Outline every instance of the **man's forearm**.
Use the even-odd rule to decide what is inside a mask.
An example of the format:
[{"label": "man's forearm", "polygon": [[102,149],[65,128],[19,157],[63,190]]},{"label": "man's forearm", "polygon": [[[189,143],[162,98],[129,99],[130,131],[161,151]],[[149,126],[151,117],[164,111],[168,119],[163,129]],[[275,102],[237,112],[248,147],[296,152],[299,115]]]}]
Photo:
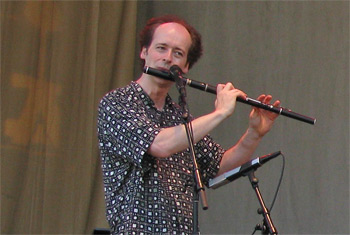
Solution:
[{"label": "man's forearm", "polygon": [[232,147],[226,151],[221,161],[220,165],[220,169],[218,173],[218,175],[233,169],[243,164],[251,159],[251,157],[255,151],[259,144],[262,138],[258,133],[251,129],[248,129],[237,143],[237,144]]},{"label": "man's forearm", "polygon": [[[163,129],[156,137],[154,141],[150,147],[148,153],[156,157],[168,157],[175,153],[185,150],[188,146],[188,140],[185,127],[183,124],[178,126]],[[193,134],[194,138],[194,142],[196,143],[216,127],[227,117],[218,111],[215,111],[211,113],[198,118],[192,121]]]}]

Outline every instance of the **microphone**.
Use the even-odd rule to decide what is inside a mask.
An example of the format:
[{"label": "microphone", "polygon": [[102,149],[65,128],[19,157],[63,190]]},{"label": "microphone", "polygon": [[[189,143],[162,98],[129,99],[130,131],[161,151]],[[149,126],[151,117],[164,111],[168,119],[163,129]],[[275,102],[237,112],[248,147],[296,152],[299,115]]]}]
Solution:
[{"label": "microphone", "polygon": [[172,65],[174,66],[171,66],[169,70],[170,74],[169,74],[175,81],[179,79],[180,80],[184,80],[182,74],[183,76],[183,73],[180,67],[176,65]]},{"label": "microphone", "polygon": [[186,83],[185,85],[186,80],[182,77],[183,73],[180,67],[176,65],[174,65],[170,67],[168,76],[174,80],[172,81],[175,81],[181,95],[181,90],[184,90]]},{"label": "microphone", "polygon": [[209,188],[211,188],[215,189],[226,184],[235,180],[236,179],[246,175],[246,173],[252,170],[256,171],[255,170],[270,160],[280,155],[282,151],[278,151],[273,153],[265,155],[261,157],[256,158],[245,163],[239,167],[238,167],[223,174],[213,179],[210,179],[209,184]]},{"label": "microphone", "polygon": [[[306,116],[295,112],[289,109],[281,107],[276,107],[272,105],[265,104],[257,100],[248,97],[244,98],[240,97],[237,97],[237,101],[256,107],[263,109],[291,118],[308,123],[312,125],[316,123],[316,119],[311,117]],[[182,76],[182,71],[178,66],[175,65],[171,66],[178,70],[177,75],[181,70],[181,76],[179,76],[183,81],[185,85],[204,91],[214,94],[217,94],[216,90],[216,86],[193,80]],[[167,80],[175,82],[175,78],[170,72],[158,70],[147,66],[145,66],[143,70],[144,73],[161,78]]]}]

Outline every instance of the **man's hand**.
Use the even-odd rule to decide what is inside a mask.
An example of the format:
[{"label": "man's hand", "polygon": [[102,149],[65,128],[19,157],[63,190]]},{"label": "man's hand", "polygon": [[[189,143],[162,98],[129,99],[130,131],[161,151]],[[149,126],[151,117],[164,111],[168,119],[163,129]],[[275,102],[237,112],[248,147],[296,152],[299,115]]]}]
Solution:
[{"label": "man's hand", "polygon": [[[271,128],[274,122],[274,120],[279,116],[276,113],[262,109],[255,107],[254,106],[250,114],[249,129],[254,131],[261,137],[265,135]],[[260,95],[257,100],[265,104],[269,104],[272,99],[272,95]],[[278,100],[273,103],[273,106],[278,107],[280,106],[280,101]]]},{"label": "man's hand", "polygon": [[226,84],[218,84],[217,89],[217,97],[215,103],[216,110],[217,112],[221,112],[225,118],[229,117],[234,111],[236,105],[236,101],[237,97],[241,97],[245,99],[246,95],[243,91],[235,88],[232,83],[228,83]]}]

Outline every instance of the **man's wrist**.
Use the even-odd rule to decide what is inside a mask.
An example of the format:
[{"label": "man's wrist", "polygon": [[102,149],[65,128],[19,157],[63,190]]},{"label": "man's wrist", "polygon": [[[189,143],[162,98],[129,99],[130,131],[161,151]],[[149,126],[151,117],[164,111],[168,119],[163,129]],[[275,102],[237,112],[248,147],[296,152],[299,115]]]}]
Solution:
[{"label": "man's wrist", "polygon": [[263,134],[262,134],[255,129],[251,127],[249,127],[247,131],[247,135],[249,135],[249,137],[253,139],[259,140],[265,135]]}]

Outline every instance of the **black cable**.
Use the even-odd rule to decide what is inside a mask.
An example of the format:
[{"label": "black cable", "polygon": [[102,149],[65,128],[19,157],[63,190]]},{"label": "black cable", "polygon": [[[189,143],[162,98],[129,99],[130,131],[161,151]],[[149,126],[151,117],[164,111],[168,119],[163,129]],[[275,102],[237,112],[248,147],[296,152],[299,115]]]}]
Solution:
[{"label": "black cable", "polygon": [[271,206],[269,210],[271,212],[278,194],[280,188],[284,173],[285,165],[285,155],[284,157],[283,153],[281,153],[282,159],[282,168],[280,177],[277,188],[275,194],[274,198],[271,204]]}]

